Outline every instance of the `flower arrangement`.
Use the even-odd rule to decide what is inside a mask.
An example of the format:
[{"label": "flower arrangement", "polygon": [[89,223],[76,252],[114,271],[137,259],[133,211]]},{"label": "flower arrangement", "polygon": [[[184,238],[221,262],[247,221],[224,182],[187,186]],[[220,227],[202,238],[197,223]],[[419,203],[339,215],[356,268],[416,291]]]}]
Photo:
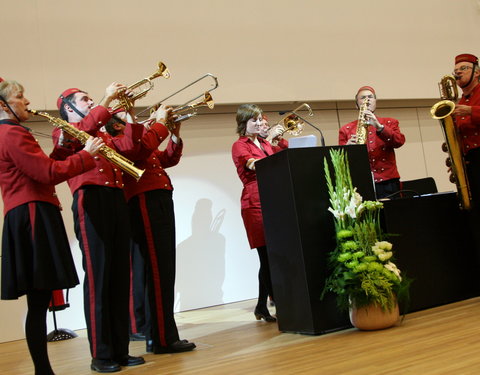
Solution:
[{"label": "flower arrangement", "polygon": [[408,297],[409,280],[402,278],[401,273],[393,261],[392,244],[384,240],[384,236],[380,226],[380,211],[383,207],[383,203],[375,201],[364,201],[360,195],[353,186],[347,160],[343,149],[339,150],[331,149],[330,156],[335,174],[334,182],[332,179],[327,157],[324,161],[324,167],[328,188],[331,206],[329,210],[334,216],[336,233],[337,247],[330,255],[330,261],[333,272],[327,279],[324,292],[331,291],[337,295],[337,301],[340,307],[345,309],[354,306],[358,308],[373,304],[381,307],[383,311],[391,310],[396,306],[397,301]]}]

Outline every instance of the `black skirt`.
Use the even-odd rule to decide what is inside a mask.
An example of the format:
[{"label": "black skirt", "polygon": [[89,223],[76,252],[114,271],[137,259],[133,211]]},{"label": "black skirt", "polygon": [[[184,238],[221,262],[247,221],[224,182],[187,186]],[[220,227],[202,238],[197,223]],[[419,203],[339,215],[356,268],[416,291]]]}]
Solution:
[{"label": "black skirt", "polygon": [[47,202],[29,202],[13,209],[8,212],[4,219],[2,243],[1,299],[16,299],[31,290],[50,290],[72,288],[79,283],[63,221],[58,207]]}]

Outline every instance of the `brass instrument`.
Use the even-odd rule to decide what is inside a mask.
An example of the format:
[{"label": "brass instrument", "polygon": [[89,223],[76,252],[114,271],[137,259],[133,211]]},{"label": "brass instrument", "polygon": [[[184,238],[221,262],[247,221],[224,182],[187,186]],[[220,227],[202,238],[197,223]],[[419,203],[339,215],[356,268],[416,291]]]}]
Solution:
[{"label": "brass instrument", "polygon": [[116,100],[112,106],[112,111],[122,108],[127,112],[134,106],[135,101],[146,96],[148,92],[154,87],[152,80],[161,76],[162,76],[166,79],[170,78],[170,73],[167,67],[163,62],[158,62],[158,68],[153,74],[148,77],[138,81],[133,84],[128,86],[126,90],[133,91],[133,97],[128,97],[125,92],[121,92]]},{"label": "brass instrument", "polygon": [[363,102],[361,106],[360,106],[358,119],[357,123],[356,138],[356,144],[365,144],[367,139],[367,129],[369,125],[370,124],[366,122],[365,117],[365,111],[369,109],[370,102],[369,98],[366,98]]},{"label": "brass instrument", "polygon": [[162,99],[162,100],[138,113],[137,116],[139,116],[146,112],[148,112],[151,114],[157,110],[165,101],[182,92],[188,88],[207,78],[211,78],[213,81],[211,87],[207,90],[203,90],[201,94],[193,98],[185,103],[190,103],[202,97],[206,91],[210,92],[218,88],[218,79],[213,74],[208,73],[181,88],[175,92]]},{"label": "brass instrument", "polygon": [[452,174],[450,177],[451,182],[456,184],[461,206],[463,209],[468,210],[471,208],[471,194],[466,169],[465,162],[454,121],[452,114],[455,109],[455,102],[458,96],[458,90],[456,86],[456,82],[454,77],[450,75],[445,75],[439,84],[441,97],[443,99],[432,106],[431,111],[432,118],[439,120],[445,140],[446,150],[449,155],[447,162],[447,166],[451,168]]},{"label": "brass instrument", "polygon": [[313,112],[311,108],[307,103],[304,103],[299,106],[293,110],[288,112],[289,114],[279,121],[278,124],[282,126],[283,130],[282,135],[286,132],[294,136],[300,135],[302,133],[304,126],[304,122],[302,118],[295,112],[299,111],[303,106],[308,112],[308,116],[313,116]]},{"label": "brass instrument", "polygon": [[197,109],[201,107],[207,107],[210,109],[214,109],[214,102],[211,94],[208,91],[204,93],[204,98],[200,101],[196,103],[187,102],[187,103],[181,106],[174,108],[171,113],[181,115],[171,121],[167,121],[166,127],[171,131],[175,128],[175,124],[189,119],[197,114]]},{"label": "brass instrument", "polygon": [[[100,148],[99,153],[101,155],[106,159],[133,177],[138,181],[141,177],[144,171],[134,166],[134,163],[117,152],[113,149],[105,145]],[[56,127],[78,140],[84,145],[90,136],[89,134],[76,128],[66,121],[60,118],[57,118],[45,112],[41,112],[34,110],[27,110],[31,113],[45,118]]]}]

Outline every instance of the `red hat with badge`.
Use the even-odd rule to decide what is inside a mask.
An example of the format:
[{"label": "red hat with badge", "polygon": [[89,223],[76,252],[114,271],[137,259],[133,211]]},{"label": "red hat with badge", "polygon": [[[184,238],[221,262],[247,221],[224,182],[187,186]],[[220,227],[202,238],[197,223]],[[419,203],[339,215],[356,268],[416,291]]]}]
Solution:
[{"label": "red hat with badge", "polygon": [[61,93],[61,94],[57,100],[57,108],[60,109],[62,104],[63,100],[64,99],[73,94],[79,92],[83,92],[83,91],[77,88],[69,88]]},{"label": "red hat with badge", "polygon": [[461,62],[468,62],[478,65],[479,60],[477,59],[479,58],[471,54],[461,54],[455,57],[455,64],[457,64]]},{"label": "red hat with badge", "polygon": [[0,83],[4,81],[4,80],[1,76],[0,79]]}]

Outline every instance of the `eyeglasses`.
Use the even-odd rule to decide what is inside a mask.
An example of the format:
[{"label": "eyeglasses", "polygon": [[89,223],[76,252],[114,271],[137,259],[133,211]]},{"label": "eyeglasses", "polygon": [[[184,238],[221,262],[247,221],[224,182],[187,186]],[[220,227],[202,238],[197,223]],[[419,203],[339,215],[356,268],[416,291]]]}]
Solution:
[{"label": "eyeglasses", "polygon": [[458,68],[459,69],[454,69],[453,73],[455,76],[458,72],[462,71],[462,72],[470,69],[474,69],[470,66],[467,66],[465,65]]}]

